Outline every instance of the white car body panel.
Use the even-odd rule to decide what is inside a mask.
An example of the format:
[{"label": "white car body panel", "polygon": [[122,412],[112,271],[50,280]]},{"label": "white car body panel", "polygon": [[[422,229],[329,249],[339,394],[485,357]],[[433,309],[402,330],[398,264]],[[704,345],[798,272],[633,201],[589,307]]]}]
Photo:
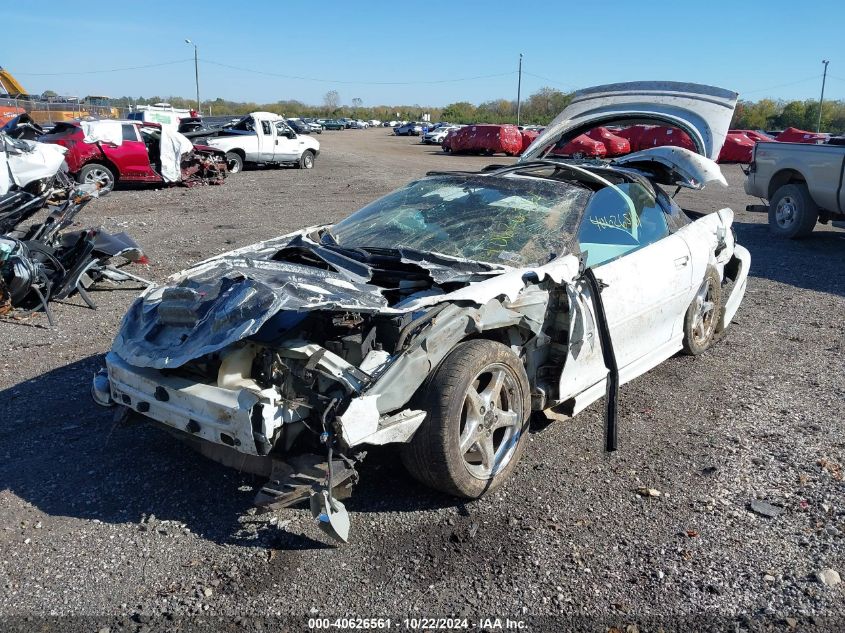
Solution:
[{"label": "white car body panel", "polygon": [[[675,242],[667,249],[661,248],[648,253],[650,246],[594,268],[596,278],[609,285],[601,291],[619,369],[619,384],[625,384],[663,362],[682,349],[683,325],[687,307],[691,304],[702,283],[708,266],[712,265],[724,281],[725,266],[733,256],[739,260],[740,268],[729,296],[723,296],[723,310],[716,330],[721,331],[729,325],[745,294],[750,258],[748,250],[734,243],[730,229],[734,213],[727,208],[704,216],[679,229],[675,234],[652,245],[657,246],[668,240]],[[585,318],[581,347],[572,345],[561,375],[559,388],[560,402],[574,400],[570,414],[574,415],[605,395],[607,376],[597,332],[597,326],[589,300],[590,288],[578,287],[576,297],[570,292],[570,301],[576,300]],[[657,289],[665,289],[672,281],[673,271],[680,271],[681,288],[669,287],[672,291],[665,297],[652,293],[652,314],[642,314],[650,300],[638,296],[651,284]],[[677,268],[677,259],[685,252],[689,253],[688,262]],[[720,241],[725,244],[722,253],[716,255]],[[687,248],[677,247],[680,240]],[[667,259],[671,269],[665,271]],[[651,328],[641,331],[640,326]]]},{"label": "white car body panel", "polygon": [[56,144],[25,140],[14,140],[3,134],[0,140],[4,145],[0,150],[0,195],[7,193],[13,183],[19,187],[23,187],[35,181],[54,176],[61,168],[67,148]]},{"label": "white car body panel", "polygon": [[520,160],[524,162],[539,158],[565,135],[576,131],[585,132],[594,127],[624,120],[666,124],[683,129],[692,139],[700,154],[716,160],[726,137],[737,99],[737,93],[720,88],[690,83],[646,81],[612,84],[581,90],[575,93],[572,101],[545,129],[529,147]]},{"label": "white car body panel", "polygon": [[650,163],[655,163],[671,169],[680,180],[674,184],[693,189],[701,189],[708,184],[715,183],[727,187],[728,185],[719,165],[713,160],[684,148],[672,146],[661,146],[632,153],[613,160],[611,164],[619,166],[629,166],[634,168],[646,166]]}]

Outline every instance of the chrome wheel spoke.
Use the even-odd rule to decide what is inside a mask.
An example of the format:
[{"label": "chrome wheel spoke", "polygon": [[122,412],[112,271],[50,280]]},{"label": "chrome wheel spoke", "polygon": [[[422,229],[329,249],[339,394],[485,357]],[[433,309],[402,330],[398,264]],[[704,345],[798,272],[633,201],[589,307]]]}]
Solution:
[{"label": "chrome wheel spoke", "polygon": [[485,413],[485,403],[479,393],[471,386],[467,393],[466,400],[468,410],[467,413],[468,417],[472,416],[479,419]]},{"label": "chrome wheel spoke", "polygon": [[505,369],[496,368],[491,373],[490,382],[480,394],[481,398],[486,404],[488,408],[492,408],[493,404],[498,400],[503,385],[505,380]]},{"label": "chrome wheel spoke", "polygon": [[492,473],[495,465],[496,465],[496,457],[495,450],[491,433],[484,433],[479,439],[477,443],[477,449],[479,453],[484,471],[488,474]]},{"label": "chrome wheel spoke", "polygon": [[501,428],[510,427],[517,427],[519,423],[519,415],[517,412],[508,410],[495,409],[494,421],[490,429],[494,431]]},{"label": "chrome wheel spoke", "polygon": [[479,419],[470,419],[468,415],[465,426],[459,441],[461,454],[464,455],[472,448],[476,441],[479,428]]}]

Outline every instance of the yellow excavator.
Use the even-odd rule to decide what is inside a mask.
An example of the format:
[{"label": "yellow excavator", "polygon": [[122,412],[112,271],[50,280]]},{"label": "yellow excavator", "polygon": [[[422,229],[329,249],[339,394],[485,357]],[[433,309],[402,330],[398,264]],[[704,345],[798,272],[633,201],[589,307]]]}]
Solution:
[{"label": "yellow excavator", "polygon": [[34,121],[41,125],[47,125],[61,121],[68,121],[89,116],[101,118],[119,118],[119,109],[108,106],[108,98],[103,96],[87,97],[84,101],[74,97],[53,97],[48,100],[29,94],[15,77],[6,68],[0,67],[0,120],[1,124],[27,111]]}]

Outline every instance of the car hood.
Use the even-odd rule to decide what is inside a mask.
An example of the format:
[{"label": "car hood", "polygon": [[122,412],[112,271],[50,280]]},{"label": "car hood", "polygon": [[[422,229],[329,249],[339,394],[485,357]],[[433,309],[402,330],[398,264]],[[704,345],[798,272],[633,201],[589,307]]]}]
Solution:
[{"label": "car hood", "polygon": [[[355,253],[317,243],[310,238],[321,227],[314,227],[211,258],[171,277],[167,286],[150,288],[134,301],[124,318],[112,348],[121,358],[138,367],[173,368],[254,335],[260,338],[278,336],[298,322],[306,312],[318,310],[399,315],[417,312],[443,302],[467,302],[480,305],[500,296],[515,300],[529,280],[540,280],[549,277],[559,282],[576,278],[580,266],[576,257],[567,255],[540,267],[523,269],[401,249],[382,252],[377,263]],[[396,299],[396,286],[412,289]]]},{"label": "car hood", "polygon": [[570,103],[535,140],[523,154],[521,162],[539,159],[554,145],[564,143],[597,126],[643,123],[668,125],[682,129],[690,136],[698,153],[713,160],[717,159],[726,136],[737,100],[738,93],[721,88],[691,83],[647,81],[611,84],[576,91]]}]

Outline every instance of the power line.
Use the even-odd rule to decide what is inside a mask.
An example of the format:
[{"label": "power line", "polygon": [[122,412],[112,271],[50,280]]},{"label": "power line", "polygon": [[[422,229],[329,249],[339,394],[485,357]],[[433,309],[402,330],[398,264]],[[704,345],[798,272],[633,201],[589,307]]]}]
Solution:
[{"label": "power line", "polygon": [[123,67],[110,69],[106,69],[83,71],[73,71],[44,73],[22,72],[15,71],[15,75],[28,76],[55,76],[78,75],[84,75],[108,73],[120,72],[124,71],[145,69],[173,65],[193,61],[193,59],[185,59],[183,60],[178,60],[138,66]]},{"label": "power line", "polygon": [[537,74],[525,71],[523,71],[523,74],[566,88],[568,90],[572,90],[577,89],[571,84],[565,84]]},{"label": "power line", "polygon": [[514,75],[516,71],[451,79],[431,80],[419,80],[402,82],[392,81],[367,81],[347,80],[329,79],[282,74],[231,65],[201,58],[200,61],[209,64],[238,71],[280,78],[323,83],[334,84],[377,85],[428,85],[452,83]]},{"label": "power line", "polygon": [[799,80],[787,83],[785,83],[761,89],[742,92],[741,95],[742,96],[749,94],[755,94],[772,90],[784,87],[795,85],[800,83],[804,83],[811,80],[815,80],[821,77],[821,74],[817,74],[812,76]]},{"label": "power line", "polygon": [[[516,74],[516,71],[450,79],[430,80],[419,80],[402,82],[394,81],[369,81],[330,79],[300,76],[265,71],[228,64],[206,59],[200,59],[205,63],[238,71],[281,78],[315,82],[341,84],[374,85],[427,85],[451,83],[508,76]],[[27,72],[16,72],[15,75],[28,76],[56,76],[101,74],[153,68],[184,63],[193,61],[193,59],[184,59],[152,64],[83,71],[51,72],[47,73]]]}]

